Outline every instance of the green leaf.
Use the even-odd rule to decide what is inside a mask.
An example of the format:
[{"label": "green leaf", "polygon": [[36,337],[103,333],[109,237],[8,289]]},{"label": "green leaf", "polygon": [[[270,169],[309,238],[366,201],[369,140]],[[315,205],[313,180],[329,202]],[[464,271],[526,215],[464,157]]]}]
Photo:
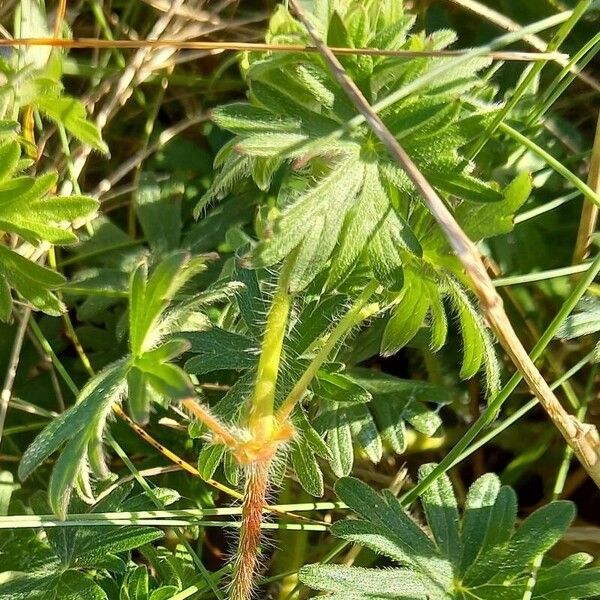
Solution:
[{"label": "green leaf", "polygon": [[330,464],[334,474],[338,477],[347,476],[351,471],[354,459],[352,433],[346,412],[333,409],[329,410],[325,409],[325,411],[319,420],[318,425],[319,429],[326,431],[326,439],[331,455]]},{"label": "green leaf", "polygon": [[592,598],[600,594],[600,568],[594,568],[582,569],[593,560],[592,556],[582,553],[570,556],[559,563],[546,569],[537,579],[534,598],[549,600],[571,600],[575,598]]},{"label": "green leaf", "polygon": [[354,205],[347,215],[340,238],[339,246],[334,256],[329,275],[332,286],[347,277],[366,247],[369,262],[373,271],[380,282],[391,290],[400,290],[403,281],[402,264],[402,250],[410,249],[417,254],[421,253],[420,245],[414,234],[402,216],[393,208],[380,176],[378,164],[365,164],[363,185]]},{"label": "green leaf", "polygon": [[[444,474],[437,479],[424,493],[421,500],[431,531],[440,553],[449,558],[455,568],[460,562],[462,551],[462,542],[460,536],[460,525],[459,514],[455,495],[449,478]],[[419,472],[419,479],[425,478],[434,468],[434,464],[427,464],[420,467]]]},{"label": "green leaf", "polygon": [[346,213],[357,190],[363,169],[354,156],[342,161],[314,187],[302,194],[292,206],[284,212],[273,231],[273,238],[262,245],[257,258],[260,266],[270,266],[280,261],[298,246],[298,251],[290,281],[290,291],[299,291],[308,285],[325,266],[335,246]]},{"label": "green leaf", "polygon": [[[27,38],[47,38],[52,37],[52,33],[49,28],[46,13],[45,4],[44,0],[21,0],[20,7],[21,9],[19,22],[16,24],[21,36]],[[29,46],[19,49],[19,53],[25,65],[30,65],[36,69],[43,69],[47,63],[52,51],[52,47],[32,47]]]},{"label": "green leaf", "polygon": [[204,257],[200,256],[192,258],[188,252],[182,251],[177,251],[168,255],[156,265],[149,277],[147,263],[143,260],[134,271],[130,281],[130,299],[129,322],[130,345],[132,354],[137,357],[151,349],[157,342],[161,334],[160,325],[165,312],[181,288],[195,275],[205,269]]},{"label": "green leaf", "polygon": [[434,283],[426,282],[430,303],[431,339],[431,349],[435,352],[441,349],[446,341],[448,330],[448,321],[445,310],[441,293],[438,287]]},{"label": "green leaf", "polygon": [[349,422],[352,435],[354,441],[365,453],[371,462],[376,464],[381,460],[383,453],[383,445],[377,427],[369,409],[365,405],[359,404],[353,404],[346,409],[346,414]]},{"label": "green leaf", "polygon": [[198,460],[198,470],[201,477],[205,480],[212,478],[216,470],[223,459],[226,452],[226,447],[221,444],[206,444],[201,449]]},{"label": "green leaf", "polygon": [[72,492],[81,469],[85,466],[86,455],[85,451],[88,441],[87,436],[83,435],[76,435],[67,442],[62,452],[53,469],[48,490],[48,497],[51,509],[60,519],[65,519]]},{"label": "green leaf", "polygon": [[456,217],[466,234],[472,239],[476,241],[486,238],[507,233],[513,229],[514,223],[514,216],[518,209],[523,205],[530,195],[532,187],[531,178],[528,173],[522,173],[513,180],[509,186],[505,189],[501,200],[490,205],[479,206],[466,202],[460,205],[456,212]]},{"label": "green leaf", "polygon": [[144,328],[141,315],[144,309],[148,271],[148,265],[146,261],[142,261],[132,273],[129,286],[129,336],[130,346],[134,355],[141,353],[142,349],[143,339],[147,332]]},{"label": "green leaf", "polygon": [[[298,259],[292,279],[292,292],[306,288],[321,271],[328,270],[327,288],[336,288],[353,272],[367,265],[387,290],[396,292],[402,288],[404,264],[416,256],[434,273],[447,262],[434,250],[450,251],[431,218],[424,217],[418,194],[404,172],[389,160],[387,152],[366,125],[346,129],[344,123],[356,116],[356,110],[335,78],[317,56],[296,54],[285,56],[274,54],[248,57],[249,103],[230,104],[215,111],[215,121],[235,135],[214,163],[222,172],[207,195],[209,199],[222,197],[239,178],[252,176],[261,189],[268,189],[274,169],[283,174],[276,207],[281,210],[254,253],[254,265],[272,266],[299,248]],[[476,96],[483,82],[477,73],[490,64],[489,57],[478,57],[441,73],[422,88],[383,110],[381,115],[395,137],[399,138],[419,168],[446,195],[460,197],[449,205],[459,207],[475,202],[499,205],[496,229],[503,228],[527,193],[523,179],[509,188],[504,198],[495,185],[473,175],[470,163],[462,158],[460,149],[477,134],[490,111],[473,112],[464,108],[460,97],[470,90]],[[314,24],[327,41],[352,48],[374,43],[379,47],[416,51],[443,48],[457,39],[453,31],[408,36],[408,30],[415,20],[398,8],[351,1],[316,4]],[[422,58],[404,62],[394,57],[346,56],[339,58],[368,100],[374,102],[452,59],[448,58]],[[283,8],[274,14],[266,39],[285,44],[311,44],[305,29]],[[431,291],[432,346],[437,350],[445,340],[446,322],[439,295]],[[234,151],[249,157],[245,163]],[[265,163],[252,163],[257,156]]]},{"label": "green leaf", "polygon": [[39,265],[0,245],[0,281],[4,282],[2,289],[2,300],[0,304],[2,309],[1,317],[5,320],[10,316],[9,294],[8,285],[14,288],[28,301],[35,307],[53,316],[60,316],[64,311],[64,306],[50,290],[59,287],[65,281],[62,275]]},{"label": "green leaf", "polygon": [[161,586],[161,587],[153,591],[151,595],[149,600],[169,600],[175,596],[180,590],[177,586]]},{"label": "green leaf", "polygon": [[149,580],[147,567],[144,565],[139,565],[129,571],[121,587],[119,600],[148,600],[149,590]]},{"label": "green leaf", "polygon": [[108,153],[108,148],[102,139],[100,131],[96,125],[88,120],[86,110],[84,104],[79,100],[70,96],[46,95],[38,94],[35,98],[35,105],[38,110],[48,118],[58,124],[62,124],[66,130],[79,140],[89,145],[103,153]]},{"label": "green leaf", "polygon": [[69,569],[60,574],[45,576],[26,576],[13,581],[0,585],[0,599],[5,600],[108,600],[104,590],[85,574]]},{"label": "green leaf", "polygon": [[[325,437],[330,453],[330,465],[338,478],[349,474],[354,460],[353,443],[359,447],[373,463],[377,463],[381,459],[384,441],[395,451],[402,454],[406,448],[406,422],[425,435],[431,436],[440,428],[441,420],[436,411],[428,408],[423,402],[430,402],[442,405],[451,401],[453,396],[448,388],[421,381],[404,380],[385,374],[365,369],[354,369],[344,374],[320,371],[317,384],[313,385],[316,394],[322,398],[319,411],[314,425]],[[330,389],[327,395],[321,388],[321,379],[322,375],[335,381],[339,386]],[[348,389],[355,395],[352,402],[348,401]]]},{"label": "green leaf", "polygon": [[117,361],[103,370],[88,382],[81,392],[77,404],[53,420],[35,439],[25,452],[19,465],[18,473],[21,480],[26,478],[47,458],[68,440],[80,433],[87,426],[94,423],[98,415],[106,412],[107,405],[118,398],[123,386],[126,369],[125,361]]},{"label": "green leaf", "polygon": [[128,551],[143,546],[163,537],[163,532],[156,528],[135,526],[124,526],[120,527],[103,527],[103,535],[100,539],[96,536],[88,536],[84,543],[79,542],[76,547],[75,560],[76,565],[92,567],[107,553],[114,554]]},{"label": "green leaf", "polygon": [[144,365],[147,380],[154,390],[164,397],[171,399],[180,399],[189,396],[193,393],[193,388],[189,379],[185,371],[176,365],[164,363],[155,363],[151,365]]},{"label": "green leaf", "polygon": [[496,545],[481,554],[477,561],[466,574],[465,581],[467,585],[475,587],[483,585],[487,582],[508,581],[527,571],[527,567],[531,565],[537,557],[546,553],[564,534],[574,517],[575,511],[573,504],[565,501],[557,501],[540,508],[527,518],[506,545],[500,546]]},{"label": "green leaf", "polygon": [[293,131],[296,128],[299,132],[300,121],[279,116],[274,118],[273,113],[266,109],[245,103],[233,103],[228,105],[220,106],[212,111],[211,116],[219,126],[236,134],[254,134],[258,132],[274,132],[278,131],[285,132]]},{"label": "green leaf", "polygon": [[147,393],[147,381],[145,373],[136,367],[131,367],[127,374],[128,398],[128,406],[130,415],[135,422],[142,425],[147,424],[149,419],[150,407],[150,400]]},{"label": "green leaf", "polygon": [[35,180],[28,178],[13,179],[8,182],[15,184],[22,181],[23,184],[10,201],[6,197],[6,192],[10,192],[10,185],[0,183],[0,225],[5,229],[11,230],[30,241],[45,240],[57,244],[64,244],[71,243],[77,240],[75,234],[65,229],[64,225],[89,215],[96,210],[98,203],[92,198],[80,196],[56,197],[45,197],[48,187],[55,183],[55,175],[49,174]]},{"label": "green leaf", "polygon": [[[66,228],[74,221],[91,215],[97,209],[97,202],[91,198],[79,196],[63,197],[53,197],[48,195],[57,182],[56,173],[47,173],[34,178],[26,176],[12,177],[21,167],[19,142],[13,141],[0,145],[0,229],[18,235],[33,244],[43,241],[58,244],[70,243],[77,240],[75,234]],[[0,319],[5,320],[9,318],[12,307],[11,287],[35,307],[55,317],[63,313],[64,307],[51,290],[63,284],[65,279],[61,276],[3,246],[0,249]]]},{"label": "green leaf", "polygon": [[483,367],[485,368],[486,384],[489,390],[496,390],[499,386],[499,377],[497,360],[495,356],[489,334],[481,318],[477,313],[464,289],[450,276],[447,280],[450,301],[457,314],[463,340],[463,358],[460,375],[463,379],[472,377]]},{"label": "green leaf", "polygon": [[16,168],[21,155],[20,146],[18,142],[13,140],[2,144],[0,147],[0,181],[3,181],[12,175]]},{"label": "green leaf", "polygon": [[305,585],[327,592],[341,593],[341,595],[327,596],[340,599],[345,598],[358,600],[362,598],[394,598],[398,600],[405,600],[441,598],[434,590],[424,577],[405,569],[369,569],[358,567],[351,568],[339,565],[311,565],[300,569],[300,578]]},{"label": "green leaf", "polygon": [[335,402],[349,403],[349,404],[370,402],[372,398],[371,394],[365,389],[345,374],[337,373],[328,373],[322,370],[318,374],[312,386],[316,395]]},{"label": "green leaf", "polygon": [[178,357],[191,349],[192,343],[183,337],[187,334],[184,331],[181,338],[173,339],[165,342],[156,347],[151,350],[144,353],[142,359],[150,363],[157,362],[168,362]]},{"label": "green leaf", "polygon": [[381,351],[384,357],[395,353],[409,342],[416,334],[423,324],[430,306],[429,299],[418,274],[407,270],[405,274],[404,285],[400,301],[393,310],[392,315],[386,326],[381,343]]},{"label": "green leaf", "polygon": [[404,511],[395,497],[387,491],[381,496],[372,490],[365,484],[354,478],[342,478],[336,484],[335,489],[340,499],[361,516],[361,520],[337,521],[332,527],[332,533],[346,540],[364,545],[407,566],[411,566],[416,570],[428,575],[434,581],[439,583],[447,581],[451,574],[449,566],[444,564],[445,560],[436,559],[436,549],[433,543],[420,528]]},{"label": "green leaf", "polygon": [[258,351],[254,341],[243,336],[217,327],[213,328],[207,331],[199,332],[185,332],[181,335],[191,343],[190,353],[198,354],[186,361],[186,371],[197,375],[219,370],[241,370],[251,367],[256,363]]},{"label": "green leaf", "polygon": [[493,474],[486,474],[478,479],[469,489],[465,504],[462,536],[464,543],[461,561],[460,570],[463,574],[475,560],[484,545],[484,540],[489,529],[498,516],[494,509],[495,504],[500,488],[500,482],[497,476]]},{"label": "green leaf", "polygon": [[559,328],[556,336],[561,339],[574,339],[600,331],[600,301],[591,296],[585,296],[579,303],[575,312],[567,317],[564,322]]},{"label": "green leaf", "polygon": [[321,497],[324,493],[323,476],[315,457],[313,453],[306,444],[300,443],[294,443],[291,452],[291,458],[294,469],[299,481],[304,489],[313,496]]},{"label": "green leaf", "polygon": [[161,182],[156,174],[149,172],[142,172],[134,198],[137,215],[146,239],[150,247],[155,253],[160,254],[178,248],[182,226],[181,213],[181,197],[184,191],[183,185],[176,182]]},{"label": "green leaf", "polygon": [[239,290],[236,295],[236,300],[242,320],[252,336],[256,339],[260,339],[262,333],[262,329],[264,317],[268,309],[268,301],[260,286],[258,274],[260,272],[242,267],[240,257],[236,255],[234,262],[234,269],[233,276],[234,280],[243,284],[243,288]]},{"label": "green leaf", "polygon": [[329,449],[317,431],[312,426],[309,422],[307,417],[303,410],[298,410],[295,414],[294,424],[296,428],[301,435],[301,439],[297,443],[304,444],[315,454],[323,458],[330,458],[330,453]]},{"label": "green leaf", "polygon": [[[513,532],[516,511],[514,492],[506,487],[500,488],[496,475],[483,475],[469,490],[462,520],[449,479],[443,475],[422,496],[424,512],[433,540],[411,518],[395,497],[387,490],[379,494],[358,480],[349,478],[340,479],[336,485],[336,493],[358,516],[334,523],[331,532],[348,541],[361,544],[394,561],[400,565],[385,569],[320,565],[310,565],[301,569],[300,576],[304,583],[319,590],[334,593],[329,597],[341,600],[382,600],[386,598],[427,599],[442,600],[476,598],[483,600],[520,600],[525,592],[534,562],[548,551],[562,536],[574,517],[574,506],[568,502],[553,502],[536,511],[525,520],[517,532]],[[600,569],[584,569],[590,558],[582,554],[572,556],[553,566],[543,562],[537,573],[537,582],[532,591],[532,599],[570,600],[592,596],[600,587]],[[424,478],[435,466],[425,465],[419,473]]]}]

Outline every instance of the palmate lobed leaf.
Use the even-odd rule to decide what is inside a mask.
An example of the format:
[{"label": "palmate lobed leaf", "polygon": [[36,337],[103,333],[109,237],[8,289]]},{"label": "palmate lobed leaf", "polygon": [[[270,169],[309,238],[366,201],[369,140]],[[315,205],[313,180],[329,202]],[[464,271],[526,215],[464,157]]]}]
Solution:
[{"label": "palmate lobed leaf", "polygon": [[320,403],[314,426],[324,438],[329,448],[329,460],[331,468],[338,477],[349,475],[354,463],[354,445],[361,449],[370,461],[376,464],[382,459],[384,443],[400,454],[404,453],[407,445],[407,424],[426,436],[435,435],[442,422],[435,409],[430,409],[425,403],[442,405],[451,401],[452,392],[447,388],[419,381],[404,380],[381,373],[374,373],[365,369],[354,369],[341,373],[330,373],[325,370],[320,371],[312,387]]},{"label": "palmate lobed leaf", "polygon": [[[76,241],[76,235],[66,227],[72,222],[92,215],[98,206],[97,202],[91,198],[82,196],[57,197],[50,195],[58,176],[54,173],[48,173],[35,177],[18,175],[21,152],[19,142],[14,141],[4,141],[0,149],[0,229],[18,235],[32,244],[45,241],[55,244],[67,244]],[[0,246],[0,320],[8,320],[12,309],[11,289],[15,290],[34,307],[54,316],[60,315],[65,307],[51,291],[65,283],[63,276],[31,261],[5,246]]]},{"label": "palmate lobed leaf", "polygon": [[[331,163],[330,172],[316,176],[316,184],[286,206],[272,236],[259,251],[257,260],[262,264],[273,264],[289,253],[294,246],[301,244],[298,271],[305,271],[307,261],[314,260],[311,270],[298,278],[295,285],[305,287],[326,264],[338,240],[341,246],[336,255],[335,277],[346,275],[364,249],[369,248],[375,273],[385,284],[398,284],[398,277],[390,277],[388,271],[402,271],[402,262],[397,250],[403,246],[420,255],[420,245],[407,222],[409,205],[414,199],[414,190],[401,172],[390,189],[390,180],[377,173],[385,168],[395,169],[383,150],[364,126],[349,134],[329,138],[355,111],[337,84],[323,67],[319,58],[303,56],[299,63],[268,56],[250,65],[251,104],[223,106],[214,113],[215,121],[239,135],[235,140],[238,151],[251,157],[270,157],[281,162],[305,154],[305,160],[320,156]],[[474,178],[462,164],[457,149],[468,140],[469,134],[461,131],[460,124],[465,115],[460,114],[458,103],[442,77],[438,85],[387,110],[382,115],[427,176],[433,177],[442,189],[467,200],[496,201],[502,197],[494,188]],[[367,21],[360,17],[361,27],[349,30],[336,11],[328,15],[331,28],[340,30],[337,35],[329,32],[340,43],[362,45],[361,32]],[[316,233],[308,238],[305,223],[315,219],[318,206],[329,218],[327,235]],[[273,19],[269,39],[277,39],[277,29],[300,31],[289,16],[280,11]],[[359,164],[351,166],[361,184],[348,187],[344,157],[349,158],[360,150]],[[396,78],[382,89],[382,94],[410,73],[409,67],[396,61]],[[353,22],[352,12],[361,13],[360,2],[346,2],[336,8],[341,12],[350,7],[345,16]],[[463,77],[473,85],[475,73],[485,65],[479,62]],[[315,258],[314,241],[320,235],[325,237],[319,255]],[[253,132],[251,117],[260,114],[258,134]],[[274,126],[270,131],[265,111],[271,113]],[[437,47],[446,43],[439,35],[432,45]],[[424,71],[432,61],[425,60],[418,63]],[[317,191],[322,199],[319,203],[310,196]],[[339,118],[344,106],[350,109]],[[393,198],[399,194],[401,198],[400,204]],[[273,61],[273,70],[268,69],[269,61]],[[332,216],[327,209],[338,209]]]},{"label": "palmate lobed leaf", "polygon": [[[465,352],[460,376],[468,379],[482,370],[488,392],[498,390],[498,370],[490,336],[463,287],[462,271],[440,229],[420,201],[411,181],[364,124],[349,130],[345,125],[357,112],[318,55],[283,56],[266,54],[252,57],[248,66],[249,102],[221,106],[212,113],[217,124],[235,134],[214,163],[223,173],[198,205],[223,197],[240,178],[251,174],[261,189],[267,189],[278,172],[278,213],[272,211],[261,241],[249,259],[255,267],[271,267],[295,253],[290,289],[297,292],[324,284],[327,291],[337,290],[357,271],[371,274],[388,292],[397,294],[381,346],[382,354],[393,354],[411,341],[422,327],[431,327],[431,348],[438,351],[445,342],[448,329],[448,316],[455,316],[461,330]],[[494,115],[492,108],[475,109],[462,103],[461,95],[477,96],[482,82],[477,74],[489,64],[488,58],[476,58],[455,69],[449,69],[381,112],[381,117],[426,177],[448,201],[458,220],[476,241],[510,231],[514,214],[527,198],[532,185],[527,174],[520,176],[503,191],[496,183],[482,180],[473,165],[462,159],[461,150]],[[348,0],[321,7],[315,2],[313,20],[331,45],[358,46],[376,42],[383,48],[426,50],[446,48],[457,39],[452,31],[408,34],[412,18],[399,9],[382,8],[379,3]],[[343,65],[372,104],[446,62],[448,58],[420,58],[406,61],[388,57],[342,57]],[[273,16],[266,38],[274,43],[311,43],[303,27],[282,7]]]},{"label": "palmate lobed leaf", "polygon": [[[343,539],[366,546],[398,563],[400,567],[384,570],[322,565],[310,565],[300,570],[300,577],[307,585],[332,594],[327,596],[339,600],[379,600],[385,598],[409,598],[413,600],[445,600],[471,598],[483,600],[520,600],[525,592],[533,565],[537,558],[546,554],[561,537],[574,518],[574,504],[564,501],[552,502],[528,516],[515,532],[516,496],[510,488],[501,486],[496,475],[487,474],[478,479],[469,489],[464,510],[461,517],[450,481],[445,475],[437,479],[421,498],[426,520],[431,534],[426,534],[410,517],[397,499],[386,490],[380,495],[358,480],[349,478],[339,480],[336,486],[337,494],[360,518],[335,522],[331,531]],[[531,598],[539,600],[571,600],[591,597],[600,592],[600,568],[584,568],[591,560],[590,555],[578,554],[554,564],[545,559],[538,571]],[[423,465],[419,477],[425,477],[435,465]]]}]

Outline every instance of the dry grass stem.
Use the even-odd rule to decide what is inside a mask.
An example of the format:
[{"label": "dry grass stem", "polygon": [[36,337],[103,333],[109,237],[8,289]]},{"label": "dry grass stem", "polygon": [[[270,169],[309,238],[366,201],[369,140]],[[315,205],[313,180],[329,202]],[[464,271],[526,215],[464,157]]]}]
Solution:
[{"label": "dry grass stem", "polygon": [[[573,259],[573,263],[577,264],[581,262],[588,256],[590,248],[593,233],[595,232],[598,219],[598,206],[584,199],[584,200]],[[593,190],[600,193],[600,111],[599,113],[589,169],[587,184]]]},{"label": "dry grass stem", "polygon": [[[261,43],[226,41],[198,41],[166,38],[152,39],[107,40],[95,38],[58,39],[43,38],[19,38],[15,39],[0,39],[0,47],[39,46],[48,46],[75,49],[93,48],[98,49],[135,49],[204,50],[267,52],[296,52],[319,53],[317,46],[294,45],[278,45]],[[388,50],[373,48],[330,47],[330,51],[338,55],[361,55],[394,57],[400,59],[409,59],[423,57],[453,57],[465,55],[470,50],[434,50],[428,51]],[[569,59],[569,54],[553,52],[491,51],[482,55],[501,61],[565,61]],[[188,34],[180,37],[194,37]]]}]

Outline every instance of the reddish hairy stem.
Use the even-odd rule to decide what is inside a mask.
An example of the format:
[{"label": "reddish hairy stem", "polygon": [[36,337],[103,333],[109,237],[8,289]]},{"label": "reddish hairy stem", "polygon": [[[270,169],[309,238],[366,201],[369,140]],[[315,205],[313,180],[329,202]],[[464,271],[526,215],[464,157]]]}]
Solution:
[{"label": "reddish hairy stem", "polygon": [[242,512],[242,524],[234,569],[230,596],[231,600],[247,600],[251,598],[255,579],[258,571],[259,561],[259,549],[261,534],[262,513],[266,502],[266,498],[269,485],[269,475],[271,459],[261,462],[255,462],[247,467],[247,474]]}]

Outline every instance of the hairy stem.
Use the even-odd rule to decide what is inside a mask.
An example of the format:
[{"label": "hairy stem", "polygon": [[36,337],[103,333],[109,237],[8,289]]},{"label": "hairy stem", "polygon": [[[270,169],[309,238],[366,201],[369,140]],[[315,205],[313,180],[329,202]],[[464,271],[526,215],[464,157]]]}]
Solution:
[{"label": "hairy stem", "polygon": [[254,462],[247,467],[245,492],[242,508],[242,523],[232,581],[230,595],[231,600],[248,600],[251,596],[259,564],[259,548],[261,536],[262,513],[266,502],[266,498],[269,485],[269,472],[272,460],[261,461]]},{"label": "hairy stem", "polygon": [[372,281],[365,288],[356,301],[331,332],[323,345],[286,398],[277,413],[277,421],[282,424],[289,416],[302,397],[321,366],[326,361],[337,344],[353,327],[373,314],[375,309],[366,305],[379,286],[378,282]]},{"label": "hairy stem", "polygon": [[227,426],[220,422],[218,418],[213,415],[208,407],[204,407],[199,404],[195,398],[187,398],[182,401],[183,406],[200,422],[205,425],[218,440],[230,448],[234,448],[238,445],[239,441],[233,433]]},{"label": "hairy stem", "polygon": [[294,260],[293,254],[284,264],[268,316],[258,365],[257,378],[251,403],[248,421],[248,428],[252,438],[255,442],[268,441],[272,437],[274,423],[273,414],[276,386],[283,344],[292,298],[288,291],[288,283]]}]

